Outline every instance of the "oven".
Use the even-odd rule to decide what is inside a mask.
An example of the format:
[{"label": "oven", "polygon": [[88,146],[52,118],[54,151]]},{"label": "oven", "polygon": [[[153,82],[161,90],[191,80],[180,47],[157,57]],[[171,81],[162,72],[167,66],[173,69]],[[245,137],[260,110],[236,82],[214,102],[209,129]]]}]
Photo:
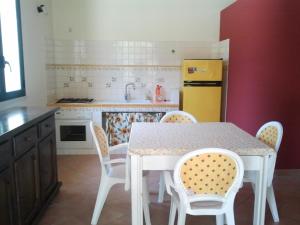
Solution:
[{"label": "oven", "polygon": [[61,110],[56,113],[56,137],[57,147],[60,149],[89,149],[93,148],[92,136],[89,125],[92,118],[92,113],[87,111],[65,110]]}]

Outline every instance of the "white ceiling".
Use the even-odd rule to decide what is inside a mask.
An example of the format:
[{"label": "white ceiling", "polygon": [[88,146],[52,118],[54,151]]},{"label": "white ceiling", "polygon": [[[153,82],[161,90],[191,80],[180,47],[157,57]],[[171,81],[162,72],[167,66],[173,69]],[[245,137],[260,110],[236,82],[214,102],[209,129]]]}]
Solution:
[{"label": "white ceiling", "polygon": [[206,2],[206,3],[211,5],[211,6],[219,9],[220,10],[224,9],[225,8],[235,2],[237,0],[199,0],[202,1]]},{"label": "white ceiling", "polygon": [[129,4],[137,4],[137,5],[141,4],[158,5],[156,4],[163,5],[168,5],[170,6],[175,3],[176,5],[181,4],[181,5],[185,4],[189,7],[194,6],[199,8],[199,10],[203,9],[220,10],[224,9],[225,8],[236,1],[237,0],[153,0],[149,1],[141,0],[123,0],[124,4],[126,2]]},{"label": "white ceiling", "polygon": [[[199,9],[199,11],[204,10],[217,10],[219,11],[223,9],[231,4],[237,0],[113,0],[113,2],[120,4],[120,6],[132,7],[136,8],[137,7],[144,7],[146,6],[152,8],[159,7],[166,8],[170,7],[171,8],[175,6],[182,5],[180,6],[186,5],[187,9],[195,7]],[[105,4],[108,0],[74,0],[77,1],[91,1],[89,2],[97,1],[102,2]],[[51,0],[54,1],[61,1],[59,0]],[[186,8],[182,8],[183,11]]]}]

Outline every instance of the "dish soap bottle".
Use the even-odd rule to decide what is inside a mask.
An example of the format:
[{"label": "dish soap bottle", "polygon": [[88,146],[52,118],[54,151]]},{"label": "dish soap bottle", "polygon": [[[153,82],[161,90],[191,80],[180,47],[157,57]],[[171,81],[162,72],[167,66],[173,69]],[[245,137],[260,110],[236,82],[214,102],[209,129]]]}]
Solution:
[{"label": "dish soap bottle", "polygon": [[156,85],[155,96],[155,101],[159,102],[162,101],[161,88],[163,87],[159,85]]}]

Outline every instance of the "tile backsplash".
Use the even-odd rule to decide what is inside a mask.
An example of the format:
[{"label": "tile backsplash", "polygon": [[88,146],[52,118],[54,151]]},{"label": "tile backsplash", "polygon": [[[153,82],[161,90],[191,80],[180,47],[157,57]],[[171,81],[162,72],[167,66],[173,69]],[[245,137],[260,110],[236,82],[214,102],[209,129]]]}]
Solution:
[{"label": "tile backsplash", "polygon": [[99,100],[124,100],[125,84],[131,82],[135,83],[135,89],[130,89],[131,98],[140,100],[152,97],[156,84],[162,85],[167,100],[177,100],[180,87],[181,87],[181,71],[180,66],[183,59],[190,58],[212,58],[219,47],[216,43],[206,42],[163,42],[141,41],[82,41],[58,40],[48,39],[45,41],[47,66],[48,92],[48,102],[52,102],[59,98],[68,97],[87,97]]}]

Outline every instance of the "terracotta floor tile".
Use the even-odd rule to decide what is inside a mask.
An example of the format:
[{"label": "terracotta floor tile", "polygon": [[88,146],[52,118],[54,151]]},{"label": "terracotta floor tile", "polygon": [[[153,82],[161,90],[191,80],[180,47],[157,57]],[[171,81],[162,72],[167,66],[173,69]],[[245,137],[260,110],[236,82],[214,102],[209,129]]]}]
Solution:
[{"label": "terracotta floor tile", "polygon": [[[59,177],[63,184],[60,192],[54,200],[38,225],[89,225],[91,220],[93,210],[98,189],[100,178],[99,160],[97,156],[93,155],[85,156],[58,156]],[[274,179],[274,186],[280,217],[280,223],[273,223],[269,209],[266,210],[266,225],[300,225],[300,170],[294,170],[292,171],[284,170],[276,172]],[[130,193],[124,191],[123,185],[114,186],[109,194],[105,204],[98,225],[130,225],[131,220],[130,203]],[[156,203],[158,186],[158,182],[159,172],[151,172],[149,182],[150,197],[152,202],[150,208],[152,225],[163,225],[168,223],[170,198],[167,195],[165,202],[161,204]],[[252,225],[254,195],[249,184],[245,184],[236,197],[235,208],[236,225]],[[215,225],[215,218],[206,216],[199,217],[193,216],[187,216],[186,225],[196,225],[200,224],[207,225]]]}]

